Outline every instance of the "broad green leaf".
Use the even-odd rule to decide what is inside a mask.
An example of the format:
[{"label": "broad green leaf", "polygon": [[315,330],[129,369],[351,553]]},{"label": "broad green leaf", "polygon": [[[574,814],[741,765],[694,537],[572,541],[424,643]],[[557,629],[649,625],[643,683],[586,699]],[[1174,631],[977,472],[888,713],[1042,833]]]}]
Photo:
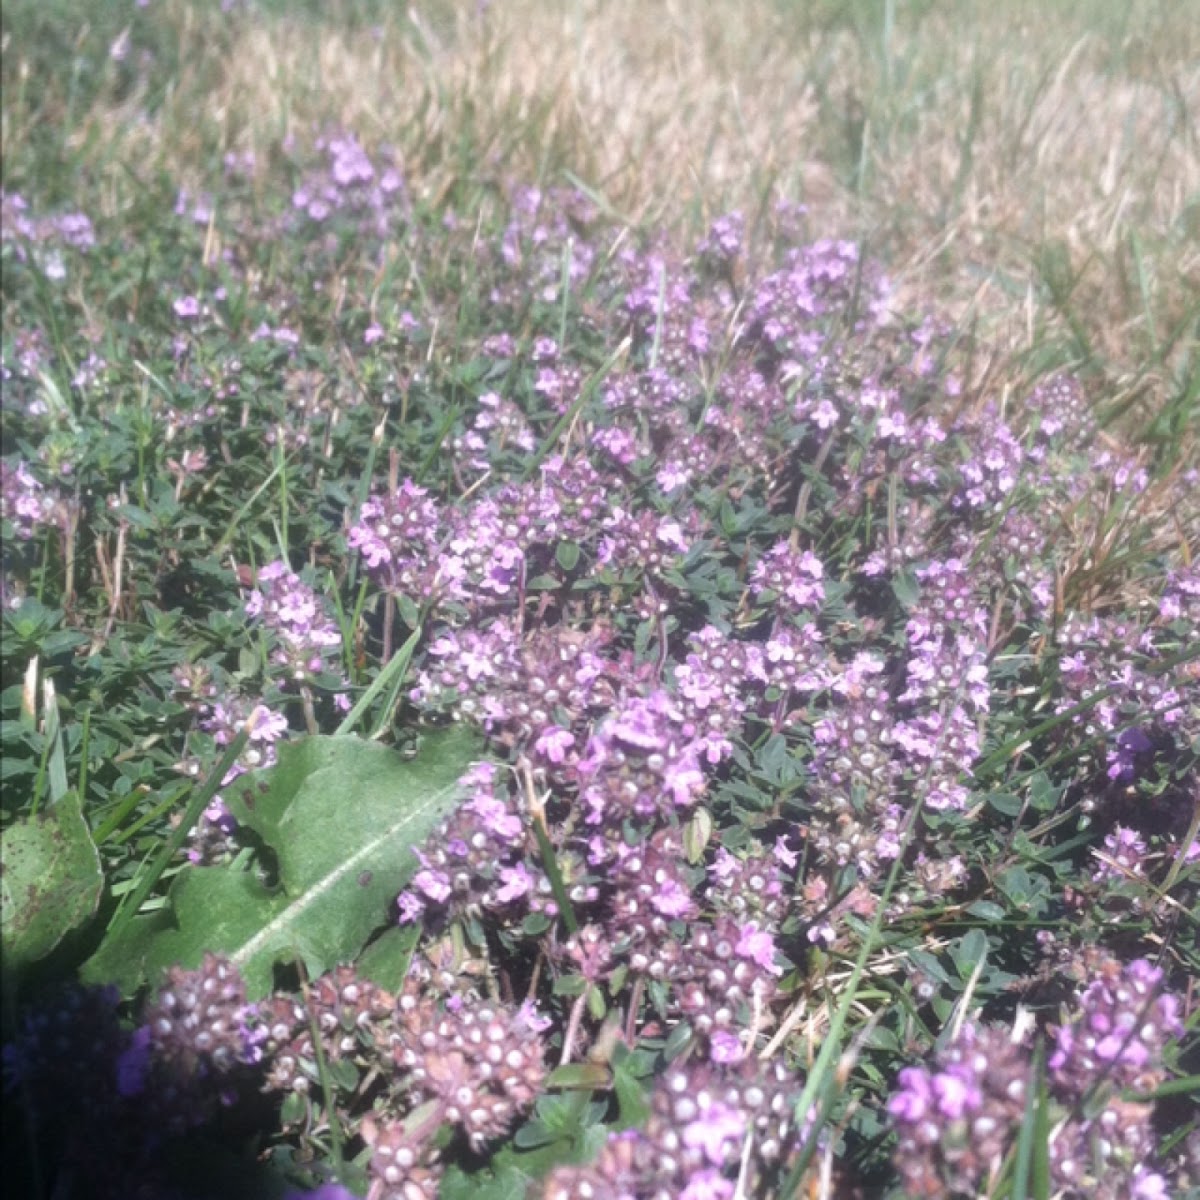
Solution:
[{"label": "broad green leaf", "polygon": [[369,944],[360,957],[357,964],[359,975],[371,981],[388,991],[397,992],[403,985],[414,950],[420,938],[422,927],[419,923],[403,926],[393,926]]},{"label": "broad green leaf", "polygon": [[6,969],[18,969],[47,955],[73,930],[95,915],[103,889],[103,877],[98,853],[81,812],[79,797],[70,790],[58,802],[31,819],[18,822],[6,829],[1,840],[3,868],[0,877],[0,926]]},{"label": "broad green leaf", "polygon": [[479,753],[476,735],[459,727],[426,735],[415,759],[355,737],[313,737],[282,746],[277,767],[240,777],[225,793],[225,801],[238,820],[258,834],[276,857],[279,884],[269,889],[256,868],[237,865],[188,869],[177,876],[169,894],[169,916],[137,917],[116,942],[106,942],[85,967],[85,977],[133,988],[157,969],[178,962],[194,968],[207,950],[227,955],[243,971],[252,998],[270,991],[274,964],[301,959],[310,975],[320,975],[339,962],[353,960],[372,933],[384,925],[391,905],[418,865],[411,847],[419,845],[458,801],[457,780]]}]

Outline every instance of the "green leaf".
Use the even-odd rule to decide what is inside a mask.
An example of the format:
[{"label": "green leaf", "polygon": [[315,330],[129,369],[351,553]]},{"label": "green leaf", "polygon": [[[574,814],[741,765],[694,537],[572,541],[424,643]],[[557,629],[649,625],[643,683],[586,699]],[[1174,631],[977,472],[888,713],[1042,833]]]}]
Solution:
[{"label": "green leaf", "polygon": [[533,1149],[559,1141],[562,1135],[556,1130],[550,1128],[541,1121],[535,1119],[518,1128],[512,1139],[513,1145],[517,1148],[523,1150]]},{"label": "green leaf", "polygon": [[300,958],[311,976],[320,975],[338,963],[354,959],[372,933],[383,925],[396,894],[408,882],[418,863],[410,848],[421,843],[458,801],[457,780],[479,753],[476,735],[460,727],[426,735],[419,755],[411,760],[391,749],[353,737],[312,737],[281,746],[277,767],[240,777],[225,793],[225,802],[238,820],[258,834],[277,857],[279,886],[268,889],[255,870],[235,865],[192,869],[177,876],[168,897],[169,913],[134,919],[119,939],[106,941],[85,967],[84,978],[115,981],[124,988],[136,987],[151,972],[176,962],[196,967],[207,950],[228,955],[244,974],[251,997],[258,998],[271,990],[274,964]]},{"label": "green leaf", "polygon": [[546,1079],[545,1086],[547,1090],[594,1090],[608,1088],[610,1080],[609,1070],[604,1066],[599,1064],[581,1062],[559,1066]]},{"label": "green leaf", "polygon": [[1004,870],[996,879],[997,886],[1010,901],[1015,909],[1036,916],[1041,909],[1048,886],[1043,878],[1031,875],[1024,867],[1017,865]]},{"label": "green leaf", "polygon": [[555,554],[558,564],[567,572],[573,571],[577,565],[580,557],[580,547],[574,542],[561,542],[557,545]]},{"label": "green leaf", "polygon": [[894,575],[892,581],[892,590],[898,602],[905,611],[912,609],[920,597],[921,590],[919,582],[911,569],[903,568]]},{"label": "green leaf", "polygon": [[619,1127],[623,1129],[643,1126],[649,1118],[651,1109],[647,1090],[631,1069],[632,1058],[627,1054],[614,1055],[613,1064],[613,1088],[617,1097],[619,1109]]},{"label": "green leaf", "polygon": [[988,951],[988,939],[980,929],[972,929],[950,948],[950,953],[960,978],[965,981],[970,977],[980,962],[984,959]]},{"label": "green leaf", "polygon": [[1055,786],[1044,771],[1038,771],[1030,779],[1030,789],[1031,805],[1037,812],[1044,813],[1053,811],[1058,805],[1062,789]]},{"label": "green leaf", "polygon": [[913,963],[927,976],[944,985],[950,985],[952,981],[947,973],[937,958],[927,951],[917,948],[909,950],[909,956]]},{"label": "green leaf", "polygon": [[367,947],[358,960],[357,967],[360,976],[373,982],[388,991],[397,992],[402,987],[415,948],[420,939],[422,929],[419,923],[405,926],[395,926],[387,930]]},{"label": "green leaf", "polygon": [[1022,810],[1023,804],[1020,798],[1008,793],[993,792],[987,795],[987,801],[989,805],[1004,816],[1013,817],[1019,816]]},{"label": "green leaf", "polygon": [[0,932],[6,969],[17,970],[51,952],[69,932],[83,924],[96,913],[104,885],[98,853],[81,812],[80,799],[70,790],[58,802],[34,818],[11,824],[1,839],[3,868],[0,878]]},{"label": "green leaf", "polygon": [[607,1136],[607,1130],[601,1124],[578,1127],[571,1136],[562,1137],[526,1150],[521,1150],[510,1144],[500,1149],[493,1158],[488,1168],[469,1174],[453,1164],[447,1171],[438,1193],[441,1200],[526,1200],[536,1182],[558,1165],[582,1163],[594,1159]]},{"label": "green leaf", "polygon": [[[494,1169],[485,1169],[468,1174],[454,1164],[447,1170],[439,1189],[439,1196],[444,1200],[525,1200],[534,1179],[514,1164],[510,1163]],[[553,1146],[564,1144],[556,1141]]]}]

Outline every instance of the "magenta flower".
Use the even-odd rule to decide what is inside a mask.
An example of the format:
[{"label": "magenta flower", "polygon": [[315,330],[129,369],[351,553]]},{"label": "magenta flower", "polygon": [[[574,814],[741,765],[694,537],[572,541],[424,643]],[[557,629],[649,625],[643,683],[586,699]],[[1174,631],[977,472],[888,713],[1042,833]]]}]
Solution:
[{"label": "magenta flower", "polygon": [[524,864],[519,862],[513,866],[500,868],[499,877],[503,882],[503,886],[496,891],[495,898],[500,904],[506,904],[530,893],[534,889],[535,881]]},{"label": "magenta flower", "polygon": [[659,913],[669,918],[682,918],[690,916],[695,911],[695,904],[691,895],[679,882],[673,879],[666,879],[651,898],[651,904]]},{"label": "magenta flower", "polygon": [[428,897],[437,903],[443,903],[450,897],[452,890],[449,880],[443,872],[427,869],[420,870],[413,878],[414,885]]},{"label": "magenta flower", "polygon": [[737,1035],[727,1030],[717,1030],[712,1035],[710,1043],[710,1058],[715,1063],[726,1065],[742,1061],[745,1056],[745,1051],[741,1041]]},{"label": "magenta flower", "polygon": [[921,1067],[906,1067],[900,1071],[897,1077],[899,1088],[888,1101],[887,1110],[894,1120],[914,1125],[922,1121],[933,1105],[933,1091],[929,1072]]},{"label": "magenta flower", "polygon": [[951,1120],[960,1119],[969,1113],[978,1109],[982,1103],[982,1095],[970,1071],[953,1068],[935,1075],[932,1081],[932,1088],[938,1108],[942,1115]]},{"label": "magenta flower", "polygon": [[757,922],[750,921],[741,927],[739,933],[739,939],[735,947],[735,953],[739,956],[755,963],[771,975],[782,975],[783,969],[775,963],[775,945],[773,935],[766,930],[759,928]]},{"label": "magenta flower", "polygon": [[719,1101],[713,1101],[699,1117],[686,1125],[683,1130],[682,1139],[686,1146],[701,1149],[710,1163],[718,1167],[725,1165],[740,1148],[740,1143],[745,1131],[745,1117],[741,1112]]},{"label": "magenta flower", "polygon": [[734,1193],[734,1184],[723,1176],[716,1170],[710,1168],[693,1175],[684,1189],[679,1194],[679,1200],[731,1200]]},{"label": "magenta flower", "polygon": [[544,730],[535,742],[534,750],[555,765],[565,762],[567,752],[575,745],[575,738],[570,732],[556,725],[551,725]]}]

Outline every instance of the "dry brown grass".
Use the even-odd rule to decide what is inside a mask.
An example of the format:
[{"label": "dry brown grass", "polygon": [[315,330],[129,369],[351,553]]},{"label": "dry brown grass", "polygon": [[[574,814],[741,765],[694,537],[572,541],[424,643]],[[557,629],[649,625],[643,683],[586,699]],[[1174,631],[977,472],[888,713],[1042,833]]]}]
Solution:
[{"label": "dry brown grass", "polygon": [[185,65],[173,94],[150,121],[138,120],[136,95],[80,124],[77,139],[124,142],[117,158],[163,162],[177,175],[200,177],[215,150],[236,146],[266,152],[284,136],[337,122],[401,148],[414,188],[436,199],[460,184],[577,177],[633,221],[691,225],[733,206],[756,212],[776,194],[806,201],[814,230],[866,240],[887,262],[902,292],[981,319],[990,335],[1011,349],[1038,345],[1055,322],[1077,356],[1105,366],[1113,386],[1165,393],[1196,324],[1200,277],[1200,7],[1196,0],[1095,0],[942,4],[761,0],[513,0],[478,11],[473,4],[386,8],[382,26],[289,16],[243,17],[233,39],[219,36],[221,17],[167,0],[163,17],[178,23]]}]

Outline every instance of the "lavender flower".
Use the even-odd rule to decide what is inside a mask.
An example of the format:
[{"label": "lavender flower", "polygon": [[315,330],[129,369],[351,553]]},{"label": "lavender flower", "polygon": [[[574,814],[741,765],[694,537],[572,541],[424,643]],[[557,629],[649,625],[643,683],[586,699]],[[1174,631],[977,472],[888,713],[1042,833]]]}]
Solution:
[{"label": "lavender flower", "polygon": [[246,601],[246,614],[276,633],[281,644],[273,659],[287,671],[289,679],[299,681],[308,679],[325,669],[327,656],[341,647],[341,634],[319,595],[281,560],[261,567],[257,575],[257,586]]},{"label": "lavender flower", "polygon": [[[1164,973],[1143,959],[1124,966],[1102,954],[1092,965],[1094,976],[1056,1030],[1047,1063],[1049,1089],[1056,1104],[1050,1163],[1055,1188],[1068,1197],[1099,1196],[1104,1200],[1165,1194],[1165,1181],[1149,1161],[1156,1148],[1152,1103],[1121,1098],[1120,1089],[1152,1092],[1163,1079],[1162,1052],[1166,1040],[1183,1032],[1179,999],[1160,990]],[[933,1065],[902,1069],[887,1109],[899,1135],[894,1160],[910,1195],[976,1194],[1012,1147],[1023,1119],[1033,1078],[1031,1057],[1025,1037],[999,1029],[965,1025],[957,1039],[938,1052]]]},{"label": "lavender flower", "polygon": [[786,1164],[799,1143],[792,1115],[802,1084],[780,1064],[769,1067],[746,1061],[726,1069],[700,1064],[670,1070],[656,1083],[651,1098],[651,1115],[644,1129],[610,1134],[594,1163],[586,1166],[557,1166],[546,1179],[539,1194],[542,1200],[615,1200],[626,1197],[669,1200],[731,1200],[740,1170],[743,1186],[751,1195]]},{"label": "lavender flower", "polygon": [[11,464],[7,461],[0,461],[0,518],[11,522],[16,537],[22,540],[30,540],[44,527],[60,527],[65,524],[67,517],[66,504],[32,474],[28,464],[22,461]]}]

